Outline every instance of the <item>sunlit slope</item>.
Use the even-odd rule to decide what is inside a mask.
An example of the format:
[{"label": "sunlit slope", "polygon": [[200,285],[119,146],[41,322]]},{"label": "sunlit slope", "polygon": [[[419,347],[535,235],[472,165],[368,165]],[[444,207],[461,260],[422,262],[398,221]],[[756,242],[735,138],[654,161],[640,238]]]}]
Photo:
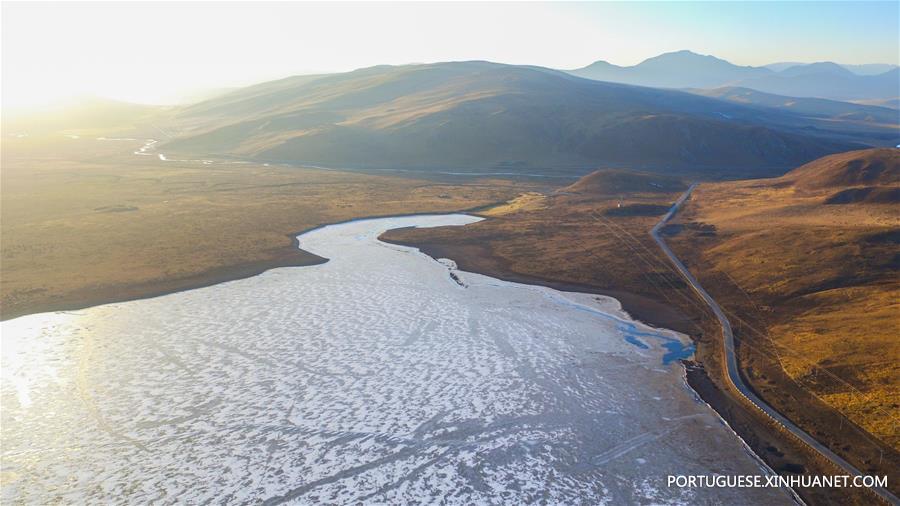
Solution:
[{"label": "sunlit slope", "polygon": [[800,167],[783,176],[780,180],[789,182],[804,190],[815,190],[832,188],[843,189],[854,187],[881,186],[900,186],[900,150],[888,148],[863,150],[832,155],[815,161]]},{"label": "sunlit slope", "polygon": [[900,447],[900,433],[892,416],[900,402],[900,361],[898,306],[900,299],[900,258],[896,255],[900,236],[900,150],[888,148],[857,151],[829,156],[797,168],[780,178],[699,185],[682,218],[685,231],[669,239],[697,268],[702,280],[724,304],[761,333],[750,332],[745,324],[742,337],[750,348],[768,346],[767,334],[778,353],[769,356],[747,352],[745,359],[756,387],[766,389],[767,364],[776,356],[780,366],[795,381],[895,448]]},{"label": "sunlit slope", "polygon": [[595,196],[603,196],[639,193],[668,193],[687,190],[687,185],[682,181],[675,178],[669,178],[627,170],[603,169],[591,173],[582,177],[574,183],[561,189],[560,193],[568,193]]},{"label": "sunlit slope", "polygon": [[373,67],[343,74],[295,77],[251,87],[183,109],[176,118],[177,137],[163,145],[167,151],[247,157],[261,160],[299,162],[331,166],[370,168],[511,168],[515,170],[595,167],[599,162],[666,171],[719,171],[723,173],[777,173],[823,155],[858,146],[850,140],[837,140],[826,132],[810,132],[802,120],[795,115],[678,92],[591,81],[547,69],[480,62],[457,62],[439,64]]}]

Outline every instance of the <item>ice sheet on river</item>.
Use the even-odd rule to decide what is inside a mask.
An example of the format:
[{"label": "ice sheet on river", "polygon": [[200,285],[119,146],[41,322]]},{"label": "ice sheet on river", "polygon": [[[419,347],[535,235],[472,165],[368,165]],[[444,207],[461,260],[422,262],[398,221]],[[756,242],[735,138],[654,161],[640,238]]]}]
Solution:
[{"label": "ice sheet on river", "polygon": [[[613,300],[503,282],[454,270],[414,250],[377,242],[379,232],[399,226],[464,224],[475,218],[457,215],[367,220],[321,228],[300,237],[301,247],[332,260],[319,266],[276,269],[256,277],[156,298],[102,306],[80,311],[27,316],[2,323],[2,502],[159,502],[438,503],[452,504],[545,502],[555,504],[722,502],[731,504],[788,502],[782,490],[680,490],[665,487],[667,474],[759,474],[764,472],[727,427],[685,387],[679,365],[661,363],[666,351],[653,338],[642,337],[646,349],[627,343],[623,324],[631,324]],[[670,340],[684,338],[668,331],[652,331]]]}]

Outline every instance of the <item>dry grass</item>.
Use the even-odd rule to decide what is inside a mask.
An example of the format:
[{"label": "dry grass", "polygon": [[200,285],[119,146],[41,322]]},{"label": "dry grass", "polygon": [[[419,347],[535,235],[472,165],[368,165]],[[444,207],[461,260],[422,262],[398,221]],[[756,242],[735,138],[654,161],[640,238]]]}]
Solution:
[{"label": "dry grass", "polygon": [[[778,363],[792,380],[894,448],[900,448],[900,308],[900,280],[897,273],[896,244],[871,239],[879,234],[900,229],[900,210],[896,204],[823,205],[831,190],[799,192],[792,186],[760,182],[701,184],[681,216],[680,223],[715,227],[715,234],[702,237],[689,231],[670,240],[678,252],[691,260],[706,285],[748,323],[743,330],[748,364],[764,371],[764,359]],[[769,345],[773,354],[767,358],[753,351]],[[759,390],[771,387],[760,380]]]},{"label": "dry grass", "polygon": [[479,212],[480,215],[493,217],[502,216],[527,211],[533,211],[545,209],[547,197],[541,193],[533,192],[528,192],[518,196],[513,199]]},{"label": "dry grass", "polygon": [[4,319],[27,313],[140,297],[249,275],[273,266],[303,264],[315,260],[293,249],[291,234],[322,224],[366,216],[459,210],[505,200],[530,186],[503,180],[437,181],[318,170],[243,164],[214,164],[162,162],[155,157],[132,155],[140,141],[98,141],[92,138],[69,139],[61,136],[50,139],[4,139],[2,149],[2,225],[0,239],[2,310]]},{"label": "dry grass", "polygon": [[[812,308],[801,312],[786,322],[772,326],[771,333],[783,346],[789,347],[794,353],[782,355],[782,364],[789,376],[813,384],[809,387],[826,402],[846,414],[867,430],[897,447],[900,440],[900,422],[897,418],[900,405],[900,353],[898,320],[900,313],[900,299],[897,287],[880,285],[833,289],[805,296],[803,302],[811,304]],[[838,383],[822,373],[822,366],[848,384]]]}]

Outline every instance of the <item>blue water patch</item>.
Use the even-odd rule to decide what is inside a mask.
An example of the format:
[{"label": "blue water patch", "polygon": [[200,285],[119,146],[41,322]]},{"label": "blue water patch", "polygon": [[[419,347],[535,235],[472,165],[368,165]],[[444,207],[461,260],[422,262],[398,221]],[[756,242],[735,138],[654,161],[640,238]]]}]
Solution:
[{"label": "blue water patch", "polygon": [[641,337],[658,339],[662,341],[662,345],[667,351],[662,358],[663,365],[667,365],[674,361],[689,358],[694,354],[695,348],[693,344],[685,345],[677,339],[653,332],[640,331],[634,323],[626,322],[616,317],[593,308],[574,303],[564,298],[552,297],[553,300],[559,304],[592,314],[601,318],[614,321],[618,330],[624,333],[626,342],[642,349],[650,349],[650,346],[640,339]]},{"label": "blue water patch", "polygon": [[667,365],[675,361],[689,358],[694,354],[695,348],[693,344],[685,345],[679,340],[663,335],[651,332],[638,331],[636,327],[632,324],[619,324],[617,327],[619,331],[623,332],[625,341],[642,349],[648,349],[651,347],[643,341],[639,339],[639,337],[660,339],[662,345],[667,351],[662,358],[663,365]]},{"label": "blue water patch", "polygon": [[649,346],[644,343],[631,334],[625,334],[625,340],[629,343],[634,345],[642,349],[649,349]]},{"label": "blue water patch", "polygon": [[663,364],[667,365],[674,361],[690,358],[695,353],[695,348],[693,344],[685,346],[679,341],[673,340],[663,343],[663,346],[669,351],[662,357]]}]

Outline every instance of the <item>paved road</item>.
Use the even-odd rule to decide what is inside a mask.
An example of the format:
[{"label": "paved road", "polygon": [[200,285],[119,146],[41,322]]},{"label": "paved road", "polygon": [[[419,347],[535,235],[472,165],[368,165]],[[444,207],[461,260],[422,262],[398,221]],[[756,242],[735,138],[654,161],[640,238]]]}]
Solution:
[{"label": "paved road", "polygon": [[[660,236],[660,230],[673,217],[695,189],[696,184],[692,184],[679,198],[657,225],[652,229],[651,234],[667,256],[693,289],[707,304],[715,314],[723,330],[727,375],[732,387],[767,416],[851,476],[860,476],[864,475],[858,469],[812,437],[758,397],[746,384],[740,375],[734,348],[734,337],[731,325],[723,310],[677,257]],[[873,492],[889,503],[895,505],[900,505],[900,499],[884,487],[872,487]]]}]

